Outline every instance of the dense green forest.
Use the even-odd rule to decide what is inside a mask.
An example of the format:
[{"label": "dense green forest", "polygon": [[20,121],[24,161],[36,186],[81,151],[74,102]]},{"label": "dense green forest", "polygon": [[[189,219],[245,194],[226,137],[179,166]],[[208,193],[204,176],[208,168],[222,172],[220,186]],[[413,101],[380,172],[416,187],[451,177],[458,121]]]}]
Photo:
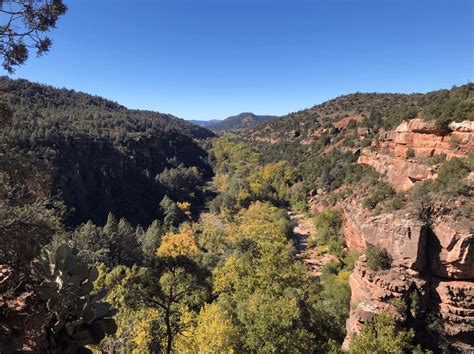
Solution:
[{"label": "dense green forest", "polygon": [[[19,349],[36,351],[99,350],[110,352],[256,352],[339,353],[345,336],[351,294],[348,280],[359,254],[347,250],[342,232],[344,221],[338,210],[325,209],[315,217],[307,213],[307,197],[312,188],[324,190],[328,207],[352,193],[351,187],[372,192],[363,204],[375,212],[380,206],[396,208],[431,194],[465,194],[464,177],[472,168],[472,161],[451,160],[440,169],[438,178],[407,194],[398,196],[372,169],[356,164],[357,149],[368,145],[377,133],[421,112],[425,117],[459,114],[459,119],[472,119],[472,108],[465,108],[473,89],[472,85],[430,94],[429,104],[423,96],[354,94],[268,124],[269,128],[215,137],[212,132],[160,113],[129,110],[102,98],[27,82],[1,78],[1,127],[0,256],[8,261],[1,265],[0,314],[6,319],[0,331],[0,351]],[[362,335],[352,341],[349,352],[360,353],[383,348],[387,354],[420,350],[415,329],[398,327],[392,317],[380,316],[365,325]],[[332,257],[316,278],[296,256],[294,231],[286,209],[290,208],[313,220],[314,233],[308,243]],[[369,267],[380,272],[390,267],[390,261],[382,248],[370,248],[367,253]],[[308,144],[301,144],[309,121],[317,129],[326,129]],[[361,114],[362,119],[348,120],[347,125],[338,128],[335,123],[346,115]],[[276,143],[262,143],[269,131],[281,136]],[[27,312],[44,320],[33,321],[34,328],[28,332]],[[329,194],[344,185],[342,194]]]},{"label": "dense green forest", "polygon": [[212,172],[207,160],[207,153],[195,139],[208,138],[214,136],[211,132],[174,117],[153,112],[129,110],[113,102],[94,96],[32,83],[25,80],[13,80],[3,77],[0,81],[0,101],[12,111],[11,121],[2,131],[2,139],[9,143],[9,147],[22,154],[34,155],[49,167],[51,184],[49,195],[63,201],[68,209],[66,220],[67,225],[77,225],[88,220],[104,225],[109,211],[120,217],[125,217],[133,224],[149,225],[155,218],[164,216],[158,205],[166,194],[176,202],[185,201],[200,205],[205,197],[200,187],[210,178]]}]

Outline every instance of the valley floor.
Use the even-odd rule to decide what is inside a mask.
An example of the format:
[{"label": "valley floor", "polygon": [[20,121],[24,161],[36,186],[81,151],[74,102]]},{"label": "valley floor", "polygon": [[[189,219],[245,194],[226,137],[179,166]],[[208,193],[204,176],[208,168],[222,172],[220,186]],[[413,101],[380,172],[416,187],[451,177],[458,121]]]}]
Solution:
[{"label": "valley floor", "polygon": [[307,244],[310,238],[315,236],[315,230],[311,220],[304,214],[288,210],[288,215],[290,219],[294,234],[295,242],[296,257],[301,260],[306,264],[314,278],[319,278],[322,274],[323,265],[339,260],[337,257],[321,250],[318,246],[314,246]]}]

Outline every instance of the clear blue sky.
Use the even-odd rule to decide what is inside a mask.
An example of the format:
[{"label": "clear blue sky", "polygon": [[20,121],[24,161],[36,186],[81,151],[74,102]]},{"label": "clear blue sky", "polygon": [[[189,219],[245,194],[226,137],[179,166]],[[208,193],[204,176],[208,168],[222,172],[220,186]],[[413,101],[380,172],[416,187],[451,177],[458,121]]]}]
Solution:
[{"label": "clear blue sky", "polygon": [[69,10],[52,34],[54,43],[50,53],[39,59],[33,57],[13,76],[61,87],[71,88],[110,98],[128,107],[156,110],[188,119],[224,118],[242,111],[250,111],[260,114],[283,114],[308,107],[339,95],[356,91],[369,92],[424,92],[474,80],[473,57],[473,0],[328,0],[324,1],[272,0],[167,0],[66,0]]}]

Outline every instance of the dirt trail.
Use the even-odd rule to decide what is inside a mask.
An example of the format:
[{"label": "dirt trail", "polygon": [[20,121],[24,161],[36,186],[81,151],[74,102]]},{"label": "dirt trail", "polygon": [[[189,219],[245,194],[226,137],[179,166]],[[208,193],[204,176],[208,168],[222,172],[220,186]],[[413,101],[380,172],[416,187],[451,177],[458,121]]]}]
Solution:
[{"label": "dirt trail", "polygon": [[311,235],[311,226],[309,222],[305,216],[301,214],[296,214],[290,210],[288,212],[293,229],[295,240],[295,245],[297,257],[300,258],[302,253],[308,248],[308,240]]},{"label": "dirt trail", "polygon": [[315,232],[310,220],[304,215],[299,213],[295,213],[291,210],[287,210],[293,229],[295,240],[296,258],[301,260],[308,266],[314,278],[319,278],[322,273],[322,269],[325,264],[338,260],[338,258],[330,254],[326,253],[320,254],[320,250],[316,246],[310,247],[308,245],[308,241],[312,234]]}]

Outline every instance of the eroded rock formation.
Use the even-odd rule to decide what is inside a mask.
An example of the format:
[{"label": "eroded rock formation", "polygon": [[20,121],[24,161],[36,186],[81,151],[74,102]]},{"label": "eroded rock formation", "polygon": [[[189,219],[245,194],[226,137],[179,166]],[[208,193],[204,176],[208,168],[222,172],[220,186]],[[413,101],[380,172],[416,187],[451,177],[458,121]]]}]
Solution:
[{"label": "eroded rock formation", "polygon": [[377,244],[386,249],[393,261],[392,266],[388,271],[375,272],[367,266],[365,255],[360,257],[350,278],[350,284],[352,293],[350,317],[347,322],[346,346],[352,334],[359,333],[364,322],[371,319],[375,315],[386,311],[396,314],[401,322],[406,321],[408,315],[398,312],[393,304],[397,299],[404,301],[413,290],[419,295],[423,311],[431,313],[442,320],[446,340],[462,351],[474,350],[474,263],[473,259],[474,245],[474,235],[468,226],[462,226],[447,218],[436,219],[431,227],[403,213],[386,214],[365,219],[361,216],[362,212],[348,212],[354,208],[345,209],[346,224],[355,226],[347,227],[351,232],[345,234],[347,247],[361,250],[353,245],[368,244]]},{"label": "eroded rock formation", "polygon": [[[359,333],[364,323],[376,315],[385,312],[392,313],[399,322],[426,329],[428,322],[436,318],[441,326],[440,339],[451,346],[450,350],[474,354],[474,223],[468,220],[458,221],[452,216],[457,207],[455,199],[450,205],[436,205],[430,221],[421,221],[419,217],[403,210],[374,216],[354,197],[344,203],[342,208],[345,221],[344,235],[348,249],[363,252],[368,245],[379,245],[387,251],[392,260],[391,268],[385,271],[374,271],[368,267],[365,254],[360,257],[350,278],[350,286],[352,291],[350,317],[347,322],[347,335],[345,343],[346,348],[352,335]],[[359,163],[369,165],[386,177],[391,185],[398,191],[408,190],[416,182],[436,177],[436,165],[430,166],[425,160],[430,157],[445,154],[447,159],[467,156],[474,146],[474,122],[451,123],[447,129],[439,129],[433,123],[415,119],[403,123],[394,130],[383,133],[379,142],[371,147],[362,150]],[[472,190],[473,185],[469,181],[474,178],[467,178]]]},{"label": "eroded rock formation", "polygon": [[420,119],[414,119],[400,124],[396,129],[384,132],[380,135],[379,140],[374,142],[371,146],[362,150],[359,159],[359,163],[368,165],[387,177],[388,181],[396,191],[404,191],[409,189],[418,181],[435,178],[436,174],[436,165],[429,164],[428,158],[436,156],[444,155],[448,160],[453,157],[465,157],[474,147],[474,122],[467,121],[459,123],[451,123],[446,129],[437,128],[433,122]]}]

